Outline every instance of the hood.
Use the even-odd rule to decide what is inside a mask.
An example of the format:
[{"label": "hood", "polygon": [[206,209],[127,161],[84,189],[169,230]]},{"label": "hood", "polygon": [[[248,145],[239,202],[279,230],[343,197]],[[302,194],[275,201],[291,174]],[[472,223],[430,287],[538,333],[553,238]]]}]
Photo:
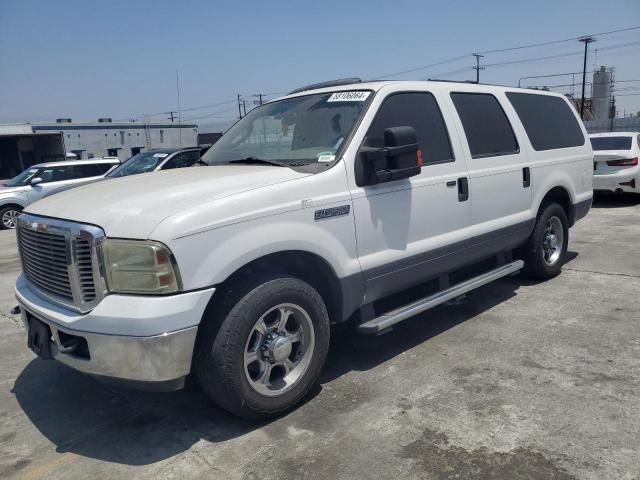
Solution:
[{"label": "hood", "polygon": [[285,167],[255,165],[223,165],[210,167],[195,167],[110,179],[76,188],[43,199],[29,206],[26,211],[30,213],[96,225],[104,229],[107,236],[127,238],[147,238],[156,226],[165,219],[194,207],[209,203],[225,197],[274,184],[308,176]]}]

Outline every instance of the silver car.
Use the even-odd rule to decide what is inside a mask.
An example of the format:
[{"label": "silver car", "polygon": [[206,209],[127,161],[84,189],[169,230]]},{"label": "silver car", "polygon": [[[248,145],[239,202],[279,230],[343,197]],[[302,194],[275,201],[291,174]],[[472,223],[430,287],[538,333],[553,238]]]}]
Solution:
[{"label": "silver car", "polygon": [[17,222],[17,217],[26,206],[56,191],[64,190],[85,184],[101,178],[120,163],[116,157],[108,158],[52,162],[33,165],[0,187],[0,229],[15,229]]}]

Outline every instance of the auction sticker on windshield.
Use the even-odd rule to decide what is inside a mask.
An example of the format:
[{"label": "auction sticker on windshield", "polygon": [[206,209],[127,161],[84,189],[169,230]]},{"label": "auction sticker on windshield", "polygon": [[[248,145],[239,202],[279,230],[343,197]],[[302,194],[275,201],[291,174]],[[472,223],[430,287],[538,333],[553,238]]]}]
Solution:
[{"label": "auction sticker on windshield", "polygon": [[338,92],[334,93],[328,98],[327,102],[362,102],[366,100],[371,93],[370,91],[348,91],[346,92]]}]

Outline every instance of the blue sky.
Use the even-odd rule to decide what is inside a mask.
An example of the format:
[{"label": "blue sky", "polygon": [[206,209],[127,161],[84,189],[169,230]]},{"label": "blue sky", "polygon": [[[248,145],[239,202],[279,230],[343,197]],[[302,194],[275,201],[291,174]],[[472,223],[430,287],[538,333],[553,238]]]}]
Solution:
[{"label": "blue sky", "polygon": [[[336,1],[223,2],[187,0],[179,1],[0,0],[0,122],[48,120],[66,116],[78,121],[107,116],[120,119],[177,109],[175,69],[180,71],[182,108],[187,108],[232,101],[239,92],[251,101],[251,94],[283,92],[304,84],[347,76],[372,78],[470,53],[575,37],[580,35],[640,26],[640,4],[639,0],[595,1],[403,1],[340,2]],[[481,73],[482,81],[516,85],[520,77],[582,70],[582,58],[579,54],[535,61],[529,59],[581,52],[582,45],[575,41],[540,47],[485,55],[484,64],[517,62],[489,67]],[[601,37],[593,45],[587,68],[592,70],[594,63],[616,67],[617,80],[640,80],[640,42],[640,29]],[[473,59],[470,55],[455,62],[394,77],[412,79],[436,76],[451,79],[473,79]],[[235,113],[233,102],[218,106],[184,112],[183,117],[207,125],[231,120]],[[627,112],[640,110],[640,81],[619,83],[618,110]],[[570,76],[547,80],[548,85],[571,83]]]}]

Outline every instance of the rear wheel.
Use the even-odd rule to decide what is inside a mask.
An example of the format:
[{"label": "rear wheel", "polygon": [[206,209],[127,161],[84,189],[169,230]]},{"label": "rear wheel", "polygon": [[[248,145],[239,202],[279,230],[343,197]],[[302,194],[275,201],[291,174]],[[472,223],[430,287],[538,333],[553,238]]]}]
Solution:
[{"label": "rear wheel", "polygon": [[538,216],[534,230],[524,248],[525,273],[537,279],[548,279],[558,275],[561,271],[562,263],[567,250],[568,242],[568,223],[565,211],[558,203],[550,203],[543,206]]},{"label": "rear wheel", "polygon": [[15,229],[17,226],[17,219],[22,210],[19,206],[8,206],[0,209],[0,229]]},{"label": "rear wheel", "polygon": [[246,288],[246,294],[235,303],[222,318],[210,318],[204,320],[196,352],[195,365],[196,373],[203,390],[221,407],[239,416],[247,418],[264,418],[282,413],[297,404],[308,392],[318,378],[325,361],[329,344],[329,320],[326,307],[321,297],[310,285],[296,278],[284,277],[269,280],[253,288]]}]

